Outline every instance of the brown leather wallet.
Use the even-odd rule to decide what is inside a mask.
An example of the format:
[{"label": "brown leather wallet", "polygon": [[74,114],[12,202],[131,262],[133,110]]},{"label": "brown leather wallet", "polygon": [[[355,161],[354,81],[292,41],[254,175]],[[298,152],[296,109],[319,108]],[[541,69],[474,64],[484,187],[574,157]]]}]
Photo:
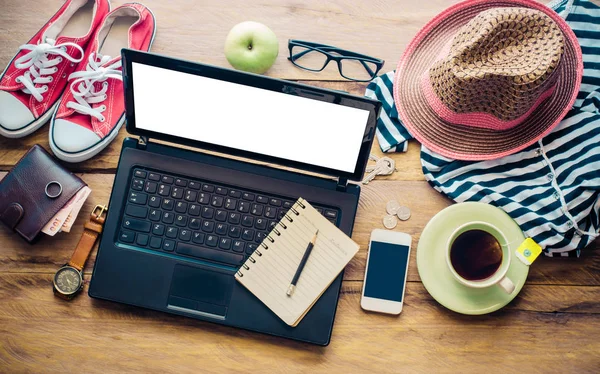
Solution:
[{"label": "brown leather wallet", "polygon": [[32,147],[0,182],[0,220],[10,228],[17,232],[30,243],[34,240],[47,222],[82,188],[88,184],[63,167],[42,147],[36,144]]}]

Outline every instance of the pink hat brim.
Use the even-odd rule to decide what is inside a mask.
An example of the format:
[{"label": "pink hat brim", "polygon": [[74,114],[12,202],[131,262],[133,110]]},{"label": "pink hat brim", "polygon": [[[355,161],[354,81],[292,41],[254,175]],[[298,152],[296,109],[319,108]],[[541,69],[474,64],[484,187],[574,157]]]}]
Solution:
[{"label": "pink hat brim", "polygon": [[[454,5],[435,17],[414,37],[398,63],[394,80],[393,96],[401,121],[409,132],[426,147],[439,154],[453,159],[474,161],[500,158],[520,151],[541,139],[556,127],[573,106],[579,90],[583,73],[583,65],[581,49],[573,31],[561,17],[551,9],[542,4],[529,0],[509,0],[503,1],[469,0]],[[565,50],[559,69],[561,69],[558,84],[552,95],[531,114],[524,123],[509,130],[500,131],[454,124],[442,120],[426,103],[423,97],[421,78],[431,64],[432,53],[428,54],[427,50],[438,51],[451,39],[457,30],[482,11],[497,7],[525,7],[542,11],[555,21],[565,35]]]}]

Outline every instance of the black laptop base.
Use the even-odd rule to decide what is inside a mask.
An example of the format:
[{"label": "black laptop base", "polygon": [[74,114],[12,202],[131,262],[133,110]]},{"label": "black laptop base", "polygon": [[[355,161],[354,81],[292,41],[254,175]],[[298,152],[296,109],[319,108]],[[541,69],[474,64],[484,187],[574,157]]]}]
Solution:
[{"label": "black laptop base", "polygon": [[[350,184],[345,191],[339,191],[336,181],[323,179],[153,143],[141,146],[137,140],[127,138],[124,142],[111,197],[106,225],[100,241],[98,253],[89,289],[90,297],[124,303],[307,342],[326,346],[330,340],[342,279],[342,273],[330,286],[296,328],[288,326],[233,278],[237,267],[230,261],[212,261],[208,258],[187,256],[181,254],[136,243],[139,233],[132,242],[120,240],[125,225],[124,218],[135,170],[160,171],[191,180],[209,181],[220,186],[279,197],[284,201],[292,201],[301,196],[316,206],[327,207],[337,212],[337,224],[348,236],[352,232],[360,191],[359,186]],[[205,242],[197,247],[206,247]]]}]

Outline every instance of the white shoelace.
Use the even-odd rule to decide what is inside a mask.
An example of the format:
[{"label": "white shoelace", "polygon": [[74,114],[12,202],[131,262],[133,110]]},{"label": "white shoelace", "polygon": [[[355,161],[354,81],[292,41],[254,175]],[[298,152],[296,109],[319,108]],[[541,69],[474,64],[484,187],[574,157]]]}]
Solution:
[{"label": "white shoelace", "polygon": [[[52,75],[58,71],[57,65],[61,63],[63,57],[74,63],[82,61],[84,53],[83,49],[78,45],[74,43],[68,42],[57,45],[55,39],[46,38],[45,42],[37,44],[24,44],[19,47],[20,50],[29,50],[28,53],[15,60],[15,67],[19,69],[25,69],[30,68],[22,75],[17,77],[15,81],[24,85],[23,92],[31,95],[39,102],[43,101],[42,94],[48,91],[48,83],[53,81]],[[80,53],[81,58],[75,58],[71,56],[66,52],[67,46],[74,46]],[[50,55],[57,55],[58,57],[50,59]],[[36,88],[36,84],[41,85]]]},{"label": "white shoelace", "polygon": [[[112,58],[109,56],[92,53],[89,57],[88,64],[85,71],[78,71],[73,73],[69,76],[69,80],[74,79],[70,86],[71,91],[73,94],[76,102],[71,101],[66,104],[67,107],[72,109],[79,113],[89,115],[98,119],[99,121],[104,122],[105,118],[102,114],[106,109],[105,105],[92,107],[90,104],[98,104],[103,102],[107,97],[106,92],[108,88],[107,78],[112,78],[122,80],[121,70],[117,70],[121,67],[121,60],[117,61],[109,65],[106,65]],[[101,90],[96,90],[95,85],[98,82],[103,82]]]}]

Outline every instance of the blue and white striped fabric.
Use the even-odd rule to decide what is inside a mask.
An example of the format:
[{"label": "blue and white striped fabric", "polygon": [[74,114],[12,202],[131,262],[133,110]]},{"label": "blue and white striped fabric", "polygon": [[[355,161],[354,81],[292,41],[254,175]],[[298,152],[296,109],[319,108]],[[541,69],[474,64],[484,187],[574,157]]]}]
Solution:
[{"label": "blue and white striped fabric", "polygon": [[[438,191],[458,202],[477,201],[492,204],[506,211],[520,226],[523,231],[541,245],[548,256],[579,256],[580,250],[589,244],[598,236],[600,223],[600,8],[590,1],[580,0],[559,0],[549,5],[562,16],[574,31],[582,48],[584,65],[583,79],[579,94],[573,108],[554,131],[537,143],[518,153],[495,160],[478,162],[452,160],[436,154],[425,147],[421,148],[421,159],[423,171],[428,182]],[[383,101],[383,109],[378,125],[378,140],[384,152],[406,151],[406,142],[412,138],[399,119],[392,95],[394,71],[374,79],[367,89],[366,96]]]}]

